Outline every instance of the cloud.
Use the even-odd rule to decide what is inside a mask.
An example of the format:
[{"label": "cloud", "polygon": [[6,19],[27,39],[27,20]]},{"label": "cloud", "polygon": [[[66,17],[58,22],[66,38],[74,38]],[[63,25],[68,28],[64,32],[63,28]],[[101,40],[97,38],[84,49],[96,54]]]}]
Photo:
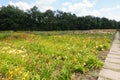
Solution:
[{"label": "cloud", "polygon": [[[93,7],[95,3],[96,2],[91,2],[88,0],[82,0],[84,1],[72,4],[68,3],[64,3],[64,5],[67,4],[69,4],[68,7],[64,7],[60,10],[64,11],[76,13],[78,15],[86,15],[89,9]],[[95,1],[96,1],[97,0],[95,0]]]},{"label": "cloud", "polygon": [[[120,20],[119,16],[120,12],[118,12],[120,9],[120,5],[119,5],[108,7],[96,9],[95,7],[100,3],[97,3],[98,0],[83,0],[79,2],[76,2],[76,4],[74,0],[74,4],[71,0],[68,2],[65,1],[64,3],[61,3],[61,9],[58,9],[66,12],[71,12],[76,14],[78,16],[83,16],[90,15],[102,17],[106,17],[110,19],[116,19],[117,21]],[[55,2],[59,1],[57,0],[35,0],[35,2],[31,3],[24,2],[20,1],[18,2],[14,2],[10,1],[9,4],[12,5],[16,6],[25,11],[27,9],[29,9],[33,7],[33,6],[37,6],[39,10],[43,12],[49,9],[54,10],[55,10],[54,3],[55,5]],[[56,7],[58,7],[57,5]]]},{"label": "cloud", "polygon": [[94,7],[98,4],[97,1],[99,0],[93,0],[92,2],[89,0],[82,0],[82,2],[74,3],[69,3],[67,2],[63,3],[63,6],[61,10],[64,11],[75,13],[77,16],[82,16],[91,15],[95,16],[104,17],[111,19],[114,19],[118,21],[120,20],[119,15],[120,13],[118,12],[120,9],[120,5],[110,7],[97,9]]},{"label": "cloud", "polygon": [[120,9],[120,6],[118,4],[117,6],[109,8],[103,8],[99,10],[102,12],[108,12],[113,11],[119,9]]},{"label": "cloud", "polygon": [[33,6],[37,6],[39,10],[40,8],[40,11],[47,11],[45,10],[50,9],[54,10],[54,7],[53,9],[52,4],[57,0],[36,0],[35,2],[31,4],[30,2],[30,4],[26,2],[18,1],[20,2],[14,2],[10,1],[9,4],[15,6],[16,6],[23,10],[29,9],[33,7]]},{"label": "cloud", "polygon": [[32,3],[30,6],[28,3],[19,1],[20,2],[14,2],[10,1],[9,4],[20,8],[21,9],[25,11],[27,9],[29,9],[33,7]]},{"label": "cloud", "polygon": [[35,0],[37,1],[33,4],[36,5],[41,11],[45,11],[49,9],[54,10],[54,7],[52,5],[53,3],[57,1],[58,0]]},{"label": "cloud", "polygon": [[88,11],[88,13],[91,15],[102,17],[106,17],[110,19],[114,19],[118,21],[120,20],[119,16],[119,12],[118,12],[120,9],[120,5],[116,5],[118,6],[114,6],[110,8],[103,8],[95,10],[90,11],[92,12]]},{"label": "cloud", "polygon": [[65,2],[61,4],[64,6],[68,6],[72,4],[71,2]]},{"label": "cloud", "polygon": [[55,2],[57,1],[55,0],[36,0],[35,4],[42,5],[50,5]]}]

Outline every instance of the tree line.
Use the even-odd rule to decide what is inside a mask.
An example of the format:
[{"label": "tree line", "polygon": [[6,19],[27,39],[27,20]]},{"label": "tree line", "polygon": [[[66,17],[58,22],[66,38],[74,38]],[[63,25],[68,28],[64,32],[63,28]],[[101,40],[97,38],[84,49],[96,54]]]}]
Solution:
[{"label": "tree line", "polygon": [[110,20],[104,17],[103,18],[91,16],[90,15],[86,16],[79,17],[74,14],[67,12],[60,11],[58,10],[54,11],[50,10],[46,10],[45,12],[42,12],[35,6],[32,8],[28,10],[24,11],[18,8],[13,6],[9,5],[8,6],[4,6],[0,7],[0,30],[15,30],[13,31],[21,30],[28,31],[35,30],[45,31],[52,30],[81,30],[98,29],[115,29],[120,27],[120,22],[118,22],[114,20]]}]

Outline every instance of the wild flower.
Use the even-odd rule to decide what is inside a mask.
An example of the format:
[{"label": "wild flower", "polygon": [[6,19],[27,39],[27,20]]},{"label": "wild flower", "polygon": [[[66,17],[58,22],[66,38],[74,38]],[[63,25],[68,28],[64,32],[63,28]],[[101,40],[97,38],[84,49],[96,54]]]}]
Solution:
[{"label": "wild flower", "polygon": [[9,46],[5,46],[7,47],[3,47],[2,50],[8,50],[12,47]]},{"label": "wild flower", "polygon": [[26,72],[24,67],[20,66],[14,66],[13,68],[9,69],[8,73],[7,74],[7,79],[12,80],[16,78],[20,78],[25,80],[25,78],[29,75],[29,71]]},{"label": "wild flower", "polygon": [[74,58],[73,61],[76,62],[79,60],[76,58]]},{"label": "wild flower", "polygon": [[[12,35],[18,37],[14,41],[10,39],[6,41],[8,41],[8,44],[5,40],[2,42],[0,42],[0,50],[1,48],[0,54],[0,58],[2,66],[0,66],[0,72],[1,72],[5,73],[6,79],[7,80],[28,80],[32,79],[34,80],[34,78],[37,80],[61,80],[61,78],[65,80],[70,80],[70,76],[75,72],[72,71],[85,72],[89,71],[92,69],[101,67],[101,65],[99,60],[96,55],[99,52],[97,51],[105,50],[109,48],[111,39],[109,38],[113,36],[108,37],[109,35],[104,37],[103,33],[102,36],[95,34],[95,36],[90,34],[67,35],[65,34],[61,36],[53,35],[48,36],[40,35],[35,35],[19,33],[16,33]],[[52,77],[51,79],[51,75],[53,75]],[[54,75],[52,74],[53,72],[54,74]]]}]

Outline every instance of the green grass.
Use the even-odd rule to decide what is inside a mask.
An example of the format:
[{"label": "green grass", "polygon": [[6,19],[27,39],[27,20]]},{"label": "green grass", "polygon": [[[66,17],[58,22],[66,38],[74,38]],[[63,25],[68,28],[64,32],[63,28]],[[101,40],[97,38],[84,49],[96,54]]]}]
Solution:
[{"label": "green grass", "polygon": [[[89,33],[82,33],[76,34],[72,33],[68,34],[65,33],[61,35],[62,34],[56,35],[57,33],[58,32],[53,32],[56,33],[56,34],[46,35],[49,33],[42,33],[42,35],[38,35],[23,33],[13,32],[15,33],[10,33],[8,34],[13,36],[11,38],[7,37],[0,37],[3,39],[1,40],[0,41],[0,50],[1,48],[0,55],[0,79],[5,78],[3,79],[16,80],[63,80],[70,80],[73,73],[78,72],[84,73],[89,71],[93,69],[100,68],[103,66],[103,62],[99,60],[97,56],[99,51],[103,51],[108,49],[110,48],[110,44],[112,40],[113,36],[114,33],[105,33],[107,34],[99,33]],[[8,33],[4,32],[0,33],[1,36],[7,34]],[[35,34],[39,34],[41,33],[37,33]]]},{"label": "green grass", "polygon": [[0,39],[5,39],[3,38],[11,37],[13,32],[11,31],[1,31],[0,34]]}]

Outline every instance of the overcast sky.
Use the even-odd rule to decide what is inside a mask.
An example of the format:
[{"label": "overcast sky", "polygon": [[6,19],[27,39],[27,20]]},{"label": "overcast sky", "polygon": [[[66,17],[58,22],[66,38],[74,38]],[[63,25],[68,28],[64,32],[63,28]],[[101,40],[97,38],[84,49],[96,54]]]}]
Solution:
[{"label": "overcast sky", "polygon": [[12,5],[19,7],[19,8],[24,10],[29,9],[34,6],[37,6],[38,7],[40,11],[44,11],[48,9],[57,10],[61,10],[67,12],[75,13],[78,16],[93,15],[93,16],[106,17],[110,19],[114,19],[118,21],[120,21],[120,0],[0,0],[0,6],[5,6],[9,4]]}]

